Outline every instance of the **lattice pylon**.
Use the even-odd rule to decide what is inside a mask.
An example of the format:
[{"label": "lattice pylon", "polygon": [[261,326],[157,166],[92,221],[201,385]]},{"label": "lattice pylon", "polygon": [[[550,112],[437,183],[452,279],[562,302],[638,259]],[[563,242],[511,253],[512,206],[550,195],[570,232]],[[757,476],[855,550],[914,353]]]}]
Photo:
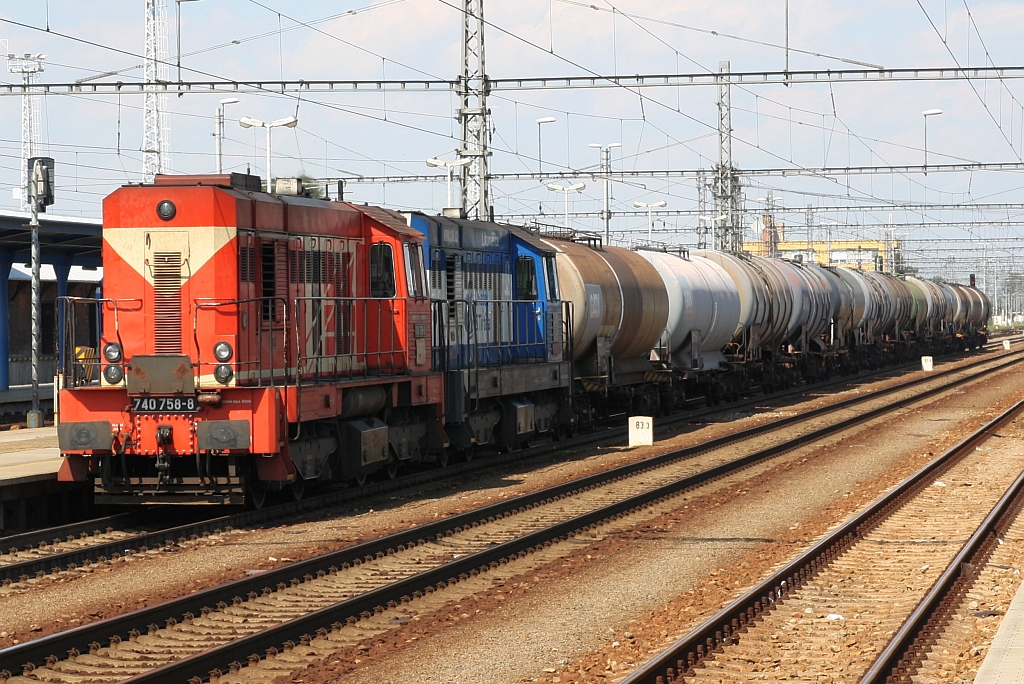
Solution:
[{"label": "lattice pylon", "polygon": [[41,133],[41,95],[36,93],[32,87],[38,80],[38,74],[44,70],[44,62],[46,55],[38,54],[27,54],[21,55],[7,54],[8,72],[21,74],[25,91],[22,98],[21,141],[21,156],[19,190],[20,206],[23,211],[29,210],[27,191],[28,182],[27,159],[40,155],[42,138]]},{"label": "lattice pylon", "polygon": [[489,220],[490,207],[489,174],[488,167],[490,126],[486,99],[488,87],[485,66],[483,0],[463,0],[462,69],[459,88],[460,106],[458,112],[461,134],[460,157],[471,158],[473,162],[461,168],[463,206],[471,219]]},{"label": "lattice pylon", "polygon": [[155,174],[167,172],[171,168],[170,153],[170,128],[166,96],[161,90],[159,83],[169,81],[168,59],[167,12],[165,0],[145,0],[146,19],[145,24],[145,45],[144,78],[145,83],[143,137],[142,145],[144,182],[153,182]]}]

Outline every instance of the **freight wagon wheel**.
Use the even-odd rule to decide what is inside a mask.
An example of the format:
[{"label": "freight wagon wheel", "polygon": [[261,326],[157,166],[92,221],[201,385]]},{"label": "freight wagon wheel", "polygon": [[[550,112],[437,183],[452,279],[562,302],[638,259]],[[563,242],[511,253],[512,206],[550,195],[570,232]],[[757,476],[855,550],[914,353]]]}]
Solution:
[{"label": "freight wagon wheel", "polygon": [[448,466],[449,460],[449,455],[447,449],[442,448],[440,452],[436,457],[436,464],[438,468],[444,468]]},{"label": "freight wagon wheel", "polygon": [[359,487],[363,487],[366,483],[367,477],[365,473],[361,473],[354,478],[355,485]]}]

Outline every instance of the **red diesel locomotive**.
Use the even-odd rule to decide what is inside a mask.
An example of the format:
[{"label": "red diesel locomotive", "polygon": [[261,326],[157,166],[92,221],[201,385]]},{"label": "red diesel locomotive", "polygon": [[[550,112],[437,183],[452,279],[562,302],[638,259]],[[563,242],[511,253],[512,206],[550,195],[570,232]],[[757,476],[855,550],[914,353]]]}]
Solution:
[{"label": "red diesel locomotive", "polygon": [[[76,316],[100,315],[102,334],[97,354],[82,349],[62,368],[58,434],[64,461],[58,477],[63,481],[95,480],[96,502],[264,503],[267,492],[288,487],[299,497],[307,479],[363,479],[378,468],[397,469],[398,460],[444,460],[443,375],[431,370],[431,311],[422,233],[410,228],[404,216],[384,209],[262,192],[260,178],[240,174],[217,176],[157,176],[155,184],[120,188],[104,200],[102,299],[67,298],[63,304],[71,332]],[[64,340],[64,350],[74,348],[74,340]]]}]

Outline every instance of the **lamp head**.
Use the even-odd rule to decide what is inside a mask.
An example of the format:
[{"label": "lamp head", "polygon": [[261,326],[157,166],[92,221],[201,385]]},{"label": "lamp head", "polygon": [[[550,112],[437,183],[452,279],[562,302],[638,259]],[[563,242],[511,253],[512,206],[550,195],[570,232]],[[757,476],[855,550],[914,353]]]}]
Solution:
[{"label": "lamp head", "polygon": [[298,119],[294,116],[289,116],[274,121],[269,124],[269,127],[287,127],[292,128],[296,127],[298,123]]},{"label": "lamp head", "polygon": [[541,124],[552,123],[558,120],[554,117],[548,116],[550,117],[544,117],[536,119],[536,124]]},{"label": "lamp head", "polygon": [[645,208],[648,206],[647,203],[639,201],[634,201],[634,207],[637,208]]},{"label": "lamp head", "polygon": [[554,191],[564,191],[568,188],[552,183],[550,183],[546,185],[548,189]]},{"label": "lamp head", "polygon": [[440,159],[436,158],[430,158],[426,160],[426,164],[431,167],[442,167],[446,166],[446,162]]},{"label": "lamp head", "polygon": [[652,207],[658,208],[667,206],[667,202],[663,200],[661,200],[649,205]]},{"label": "lamp head", "polygon": [[580,191],[584,190],[586,186],[585,183],[580,182],[582,183],[577,183],[570,186],[569,186],[568,190],[573,190]]},{"label": "lamp head", "polygon": [[468,165],[472,163],[473,159],[470,157],[463,157],[465,158],[460,158],[450,163],[450,165],[454,167],[460,167]]},{"label": "lamp head", "polygon": [[241,117],[239,120],[239,125],[244,128],[257,127],[262,127],[265,125],[264,122],[250,117]]},{"label": "lamp head", "polygon": [[219,101],[220,105],[225,105],[238,103],[241,101],[237,98],[226,98]]},{"label": "lamp head", "polygon": [[939,115],[943,114],[943,110],[939,109],[930,109],[922,112],[922,115],[926,117],[928,116]]}]

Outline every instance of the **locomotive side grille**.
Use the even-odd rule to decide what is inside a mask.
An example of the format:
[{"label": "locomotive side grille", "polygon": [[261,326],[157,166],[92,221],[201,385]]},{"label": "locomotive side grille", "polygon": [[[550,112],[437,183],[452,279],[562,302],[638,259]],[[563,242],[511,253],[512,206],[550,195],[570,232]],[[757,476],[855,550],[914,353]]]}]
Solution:
[{"label": "locomotive side grille", "polygon": [[345,252],[340,255],[341,264],[340,269],[340,280],[339,284],[341,297],[353,297],[352,278],[352,268],[353,252]]},{"label": "locomotive side grille", "polygon": [[248,247],[242,246],[240,249],[240,272],[239,276],[241,282],[248,282],[249,276]]},{"label": "locomotive side grille", "polygon": [[182,261],[180,252],[154,252],[152,262],[154,293],[154,351],[159,354],[181,354],[181,271]]},{"label": "locomotive side grille", "polygon": [[246,246],[240,247],[240,282],[255,282],[256,266],[256,251],[254,247]]},{"label": "locomotive side grille", "polygon": [[[335,316],[335,334],[337,354],[352,354],[352,309],[353,303],[349,301],[339,301]],[[334,254],[335,269],[334,273],[336,292],[339,298],[352,298],[351,281],[351,265],[353,253],[349,252]]]}]

